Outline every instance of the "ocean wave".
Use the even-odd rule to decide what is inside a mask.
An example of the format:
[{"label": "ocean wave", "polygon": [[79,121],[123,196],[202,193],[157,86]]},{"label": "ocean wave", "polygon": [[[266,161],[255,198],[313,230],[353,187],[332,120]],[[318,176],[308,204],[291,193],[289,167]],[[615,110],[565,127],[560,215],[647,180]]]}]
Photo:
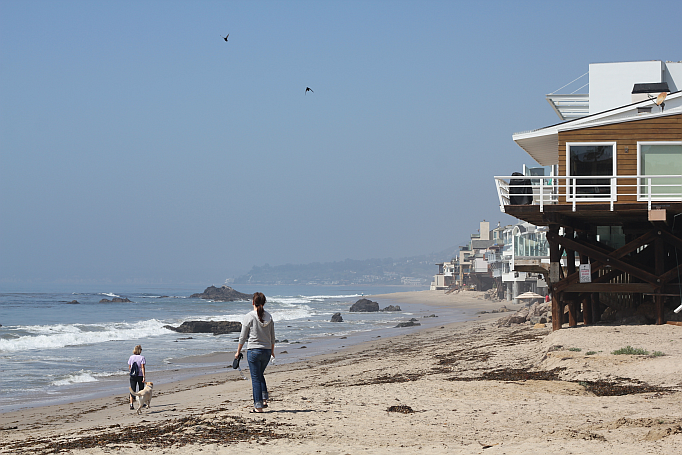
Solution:
[{"label": "ocean wave", "polygon": [[268,299],[268,304],[272,305],[273,304],[277,304],[289,306],[292,306],[309,303],[313,301],[310,297],[298,296],[296,297],[290,297],[272,298]]},{"label": "ocean wave", "polygon": [[307,298],[318,300],[343,299],[346,298],[351,298],[362,297],[365,295],[363,294],[345,294],[343,295],[328,295],[310,296]]},{"label": "ocean wave", "polygon": [[121,298],[121,296],[113,293],[99,293],[96,295],[101,295],[111,297],[117,297]]},{"label": "ocean wave", "polygon": [[292,297],[288,296],[284,297],[282,296],[277,296],[269,298],[268,301],[269,302],[294,305],[299,304],[304,304],[314,302],[322,302],[327,300],[350,299],[358,297],[361,297],[361,294],[354,294],[350,295],[346,294],[347,295],[325,295],[303,296],[294,296]]},{"label": "ocean wave", "polygon": [[285,308],[280,308],[271,310],[270,312],[275,322],[292,320],[310,317],[314,315],[315,313],[311,308],[306,305],[295,306],[297,307]]},{"label": "ocean wave", "polygon": [[[286,321],[310,317],[314,316],[317,313],[309,306],[300,304],[296,305],[289,304],[287,305],[278,305],[280,308],[268,308],[267,311],[272,315],[274,322]],[[225,321],[234,321],[241,322],[247,313],[246,311],[242,313],[236,313],[216,315],[209,317],[205,315],[194,317],[184,317],[183,321],[196,320]]]},{"label": "ocean wave", "polygon": [[155,319],[151,319],[132,323],[78,324],[60,324],[48,326],[30,326],[18,327],[29,334],[13,339],[0,339],[0,352],[14,352],[41,349],[57,349],[69,346],[80,346],[118,340],[138,339],[142,333],[147,338],[168,334],[170,330],[163,328],[164,323]]},{"label": "ocean wave", "polygon": [[54,381],[53,380],[51,384],[55,386],[63,386],[80,383],[95,382],[97,381],[92,372],[86,370],[82,370],[75,374],[70,374],[60,379]]}]

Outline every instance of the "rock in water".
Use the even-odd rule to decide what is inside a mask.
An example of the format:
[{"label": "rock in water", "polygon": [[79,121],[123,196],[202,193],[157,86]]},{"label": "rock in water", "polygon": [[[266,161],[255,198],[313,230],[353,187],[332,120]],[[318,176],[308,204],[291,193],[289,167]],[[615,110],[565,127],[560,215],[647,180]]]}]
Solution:
[{"label": "rock in water", "polygon": [[343,319],[340,312],[336,312],[338,313],[334,313],[332,317],[330,322],[343,322]]},{"label": "rock in water", "polygon": [[381,310],[383,312],[398,312],[402,311],[400,307],[400,306],[389,305]]},{"label": "rock in water", "polygon": [[395,326],[395,328],[410,327],[415,326],[419,326],[422,324],[412,321],[414,320],[409,320],[411,321],[405,322],[399,323],[399,324]]},{"label": "rock in water", "polygon": [[379,312],[379,304],[368,299],[363,299],[358,300],[355,304],[353,304],[350,309],[350,312]]},{"label": "rock in water", "polygon": [[207,299],[217,301],[250,301],[253,297],[252,295],[239,292],[228,286],[223,285],[222,287],[218,288],[211,286],[205,289],[206,290],[202,293],[191,294],[190,298],[194,298]]},{"label": "rock in water", "polygon": [[110,300],[105,298],[100,300],[99,304],[100,303],[133,303],[127,298],[123,298],[115,297]]},{"label": "rock in water", "polygon": [[223,321],[185,321],[178,327],[173,327],[169,325],[163,327],[181,333],[210,333],[217,335],[241,331],[241,322]]}]

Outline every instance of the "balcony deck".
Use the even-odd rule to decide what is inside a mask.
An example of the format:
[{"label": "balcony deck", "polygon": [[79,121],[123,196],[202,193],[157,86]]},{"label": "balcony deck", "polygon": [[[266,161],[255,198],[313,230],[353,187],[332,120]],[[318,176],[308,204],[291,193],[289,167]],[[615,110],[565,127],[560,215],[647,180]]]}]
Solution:
[{"label": "balcony deck", "polygon": [[[592,226],[621,226],[632,229],[643,229],[650,225],[648,203],[644,202],[635,203],[593,204],[579,204],[578,208],[574,211],[571,204],[565,204],[545,205],[542,212],[539,205],[505,205],[505,213],[538,226],[549,226],[550,224],[569,225],[578,230],[587,230]],[[682,203],[666,202],[652,203],[652,210],[665,209],[666,220],[672,216],[682,213]],[[677,221],[682,225],[682,219]]]},{"label": "balcony deck", "polygon": [[[672,222],[672,217],[682,212],[682,175],[651,176],[645,175],[628,175],[626,176],[605,176],[599,185],[593,185],[594,177],[568,177],[564,176],[542,177],[495,177],[501,211],[515,217],[538,226],[547,226],[551,224],[567,225],[579,230],[592,226],[650,227],[650,211],[664,209],[666,220]],[[519,179],[526,181],[519,185]]]}]

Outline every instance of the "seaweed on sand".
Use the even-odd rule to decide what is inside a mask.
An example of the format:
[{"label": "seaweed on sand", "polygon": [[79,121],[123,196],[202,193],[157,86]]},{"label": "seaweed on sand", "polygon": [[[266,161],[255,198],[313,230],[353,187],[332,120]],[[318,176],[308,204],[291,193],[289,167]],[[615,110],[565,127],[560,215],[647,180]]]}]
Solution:
[{"label": "seaweed on sand", "polygon": [[275,432],[278,424],[261,420],[250,420],[232,416],[216,418],[188,417],[156,423],[148,423],[144,425],[135,425],[122,428],[118,425],[96,428],[62,438],[32,438],[5,445],[5,449],[12,449],[13,453],[48,454],[74,450],[108,446],[113,447],[125,444],[136,444],[143,450],[150,447],[166,448],[183,446],[189,444],[207,444],[214,443],[223,444],[254,440],[283,438],[288,435]]}]

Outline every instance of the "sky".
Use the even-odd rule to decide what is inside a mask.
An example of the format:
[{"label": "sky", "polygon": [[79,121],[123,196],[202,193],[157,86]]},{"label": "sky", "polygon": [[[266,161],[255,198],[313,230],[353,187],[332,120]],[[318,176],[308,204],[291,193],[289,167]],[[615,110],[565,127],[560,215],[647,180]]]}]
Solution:
[{"label": "sky", "polygon": [[509,174],[535,162],[512,141],[511,134],[560,122],[544,97],[586,72],[590,63],[649,60],[682,60],[681,1],[570,1],[331,1],[20,1],[0,0],[0,287],[18,283],[219,283],[257,266],[412,256],[439,251],[465,242],[483,219],[508,225],[516,220],[500,212],[493,176]]}]

